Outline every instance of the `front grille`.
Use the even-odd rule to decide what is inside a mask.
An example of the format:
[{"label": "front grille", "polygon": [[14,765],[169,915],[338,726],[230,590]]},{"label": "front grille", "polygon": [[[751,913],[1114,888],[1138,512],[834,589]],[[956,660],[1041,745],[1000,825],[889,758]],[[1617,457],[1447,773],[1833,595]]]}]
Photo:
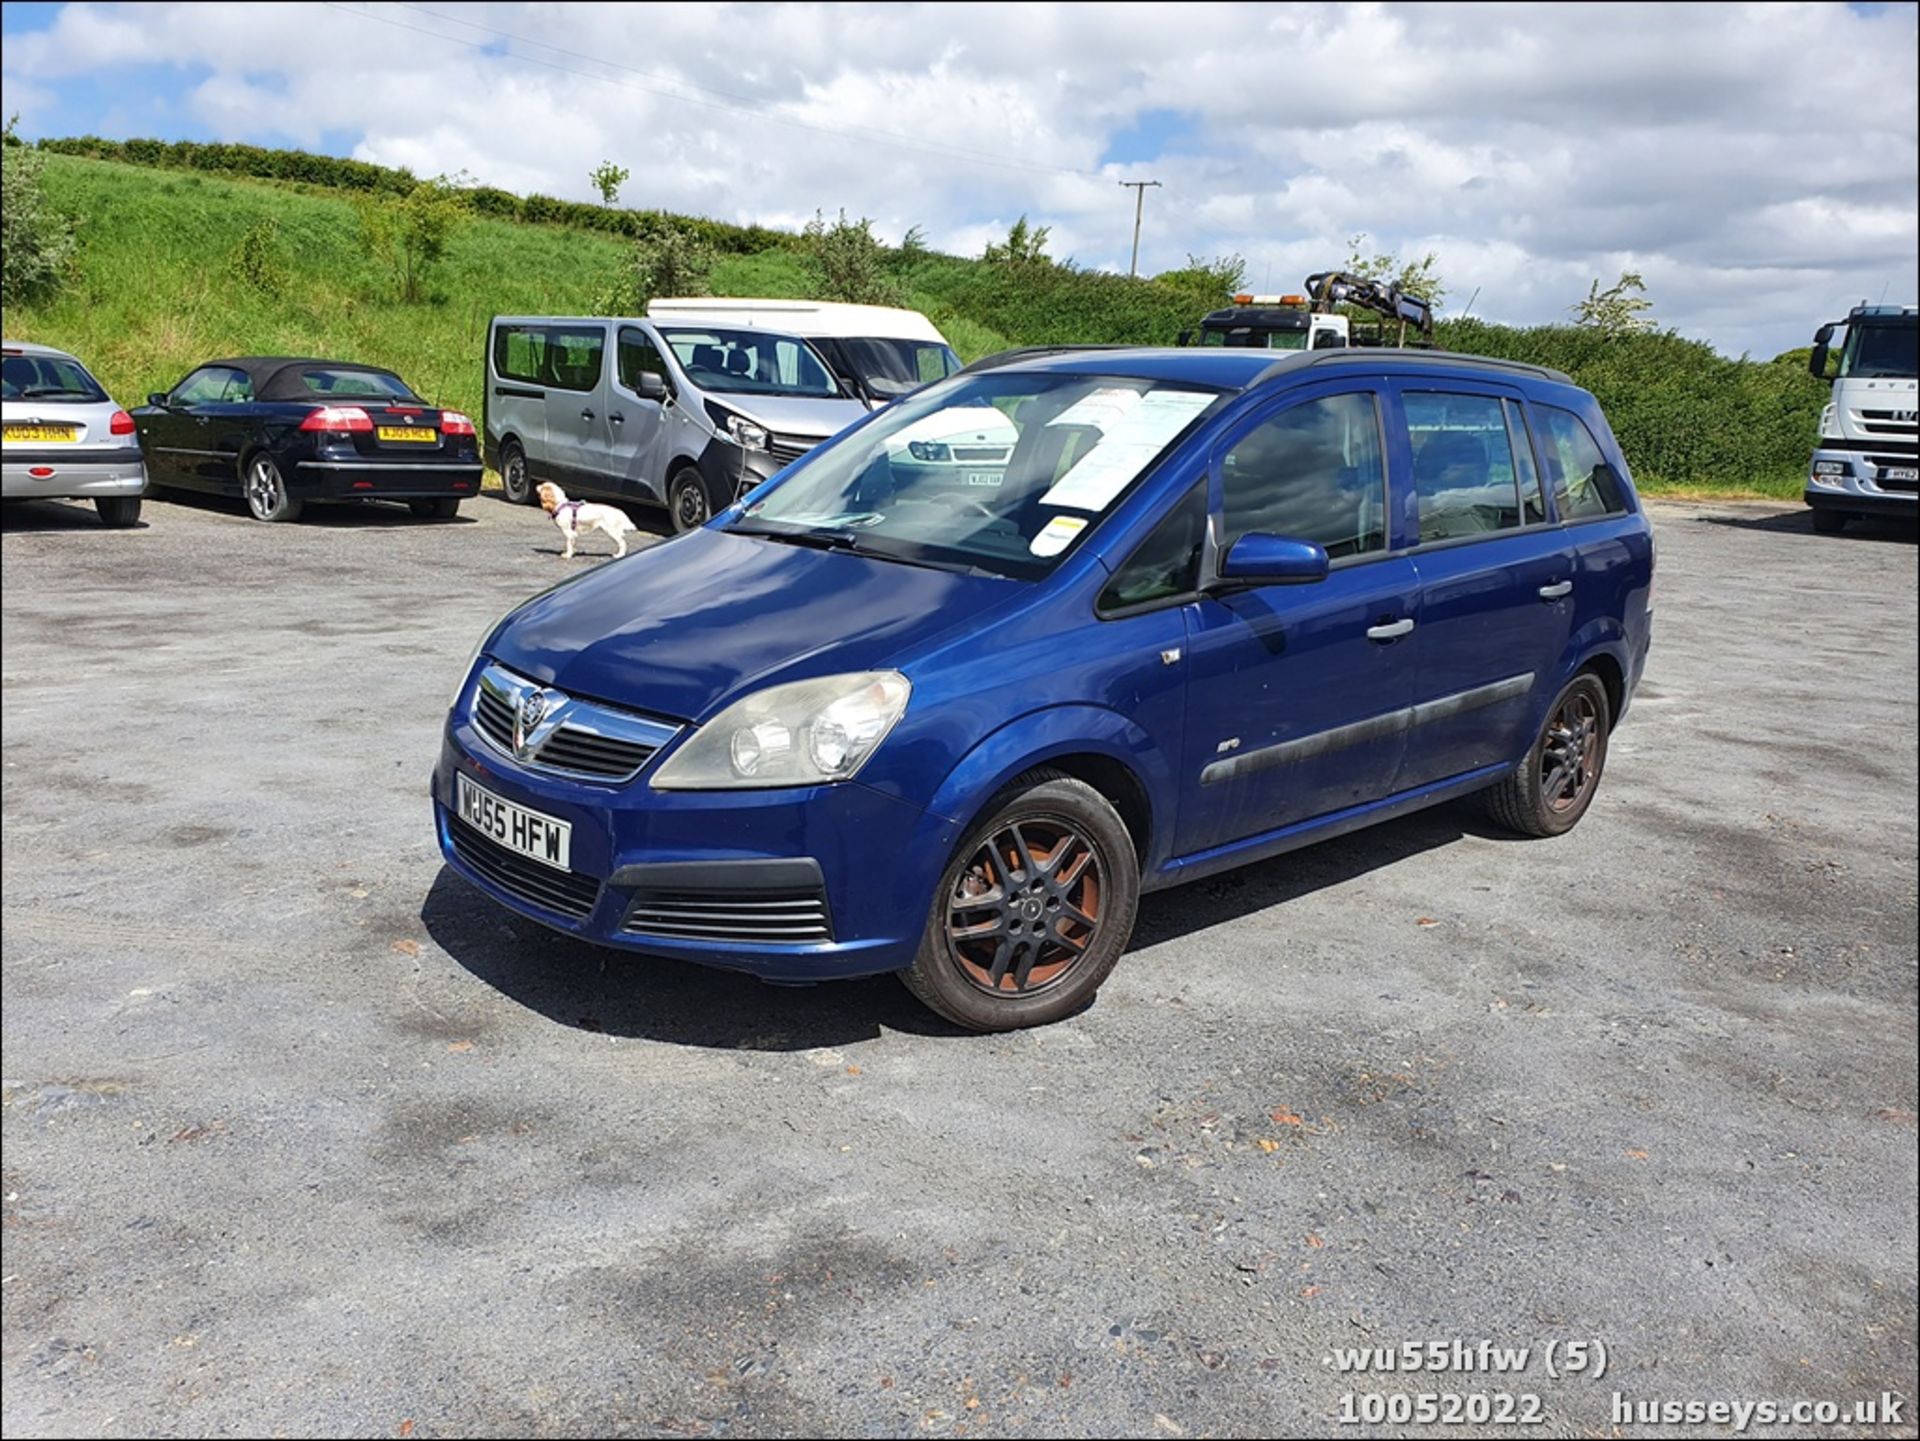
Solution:
[{"label": "front grille", "polygon": [[479,833],[456,817],[449,822],[449,833],[453,849],[462,861],[495,885],[526,902],[573,919],[584,919],[592,910],[599,891],[599,882],[591,877],[550,867],[513,852]]},{"label": "front grille", "polygon": [[[471,715],[474,726],[494,747],[530,768],[604,781],[624,781],[633,777],[678,730],[672,725],[544,688],[497,665],[488,664],[474,688]],[[524,751],[515,750],[515,723],[521,702],[538,693],[540,717],[524,737],[529,747]]]},{"label": "front grille", "polygon": [[816,888],[781,891],[636,891],[622,926],[626,933],[692,939],[774,943],[804,943],[832,941],[833,932],[824,894]]},{"label": "front grille", "polygon": [[1881,490],[1896,493],[1920,494],[1920,482],[1913,479],[1891,479],[1883,477],[1875,482]]},{"label": "front grille", "polygon": [[772,456],[779,465],[784,466],[800,458],[819,443],[818,438],[779,434],[770,435],[769,449]]},{"label": "front grille", "polygon": [[563,725],[540,746],[534,756],[539,764],[582,774],[612,779],[624,779],[638,771],[655,752],[658,747],[596,734],[573,725]]},{"label": "front grille", "polygon": [[1008,459],[1010,447],[1003,445],[984,446],[956,445],[952,447],[952,455],[957,461],[1003,463]]}]

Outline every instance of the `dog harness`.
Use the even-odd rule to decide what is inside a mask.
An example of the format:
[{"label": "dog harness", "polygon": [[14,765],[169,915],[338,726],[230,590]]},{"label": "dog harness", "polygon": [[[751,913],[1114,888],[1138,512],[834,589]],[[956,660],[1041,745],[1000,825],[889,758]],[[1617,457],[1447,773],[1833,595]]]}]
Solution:
[{"label": "dog harness", "polygon": [[577,530],[577,512],[585,502],[573,500],[563,503],[555,508],[554,517],[556,521],[561,521],[564,512],[565,516],[563,523],[569,531]]}]

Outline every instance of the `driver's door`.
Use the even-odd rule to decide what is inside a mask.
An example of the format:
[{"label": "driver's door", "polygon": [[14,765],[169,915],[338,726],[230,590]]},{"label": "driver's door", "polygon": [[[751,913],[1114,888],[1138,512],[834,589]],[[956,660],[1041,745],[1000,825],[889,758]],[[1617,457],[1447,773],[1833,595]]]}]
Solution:
[{"label": "driver's door", "polygon": [[211,407],[221,401],[235,383],[246,383],[245,373],[226,366],[205,366],[189,374],[168,393],[162,406],[143,408],[141,419],[146,432],[145,455],[151,481],[209,489],[235,484],[237,456],[218,452],[213,436]]},{"label": "driver's door", "polygon": [[1413,690],[1413,628],[1419,586],[1410,560],[1392,555],[1381,398],[1370,388],[1345,387],[1292,396],[1220,445],[1212,461],[1213,523],[1219,551],[1253,530],[1314,541],[1328,549],[1332,568],[1324,581],[1210,592],[1188,607],[1188,701],[1177,852],[1190,855],[1381,799],[1392,792],[1403,752]]}]

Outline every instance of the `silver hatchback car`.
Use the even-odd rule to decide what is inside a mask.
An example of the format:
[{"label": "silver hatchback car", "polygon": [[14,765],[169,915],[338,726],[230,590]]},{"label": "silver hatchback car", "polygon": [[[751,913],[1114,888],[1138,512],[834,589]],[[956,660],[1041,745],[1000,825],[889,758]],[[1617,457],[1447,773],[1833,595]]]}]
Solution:
[{"label": "silver hatchback car", "polygon": [[82,498],[93,500],[104,525],[127,527],[137,522],[147,478],[132,418],[119,408],[76,357],[49,347],[5,339],[0,342],[0,494],[5,500]]}]

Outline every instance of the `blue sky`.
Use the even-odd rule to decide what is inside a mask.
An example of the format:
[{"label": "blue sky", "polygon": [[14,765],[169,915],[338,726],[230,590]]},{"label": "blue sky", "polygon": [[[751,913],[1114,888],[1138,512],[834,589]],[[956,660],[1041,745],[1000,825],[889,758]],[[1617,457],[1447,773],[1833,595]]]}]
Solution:
[{"label": "blue sky", "polygon": [[1343,260],[1356,232],[1382,251],[1436,254],[1456,308],[1477,289],[1476,315],[1525,324],[1562,318],[1592,279],[1640,270],[1661,321],[1734,353],[1803,345],[1813,325],[1862,297],[1911,300],[1917,266],[1915,5],[1286,5],[635,6],[339,0],[339,4],[5,4],[0,99],[28,136],[98,133],[291,145],[582,199],[600,158],[630,167],[625,202],[797,228],[818,209],[870,216],[891,237],[917,224],[937,247],[974,254],[1022,214],[1051,228],[1054,254],[1125,269],[1134,196],[1118,182],[1148,179],[1142,269],[1238,253],[1252,282],[1287,286]]}]

